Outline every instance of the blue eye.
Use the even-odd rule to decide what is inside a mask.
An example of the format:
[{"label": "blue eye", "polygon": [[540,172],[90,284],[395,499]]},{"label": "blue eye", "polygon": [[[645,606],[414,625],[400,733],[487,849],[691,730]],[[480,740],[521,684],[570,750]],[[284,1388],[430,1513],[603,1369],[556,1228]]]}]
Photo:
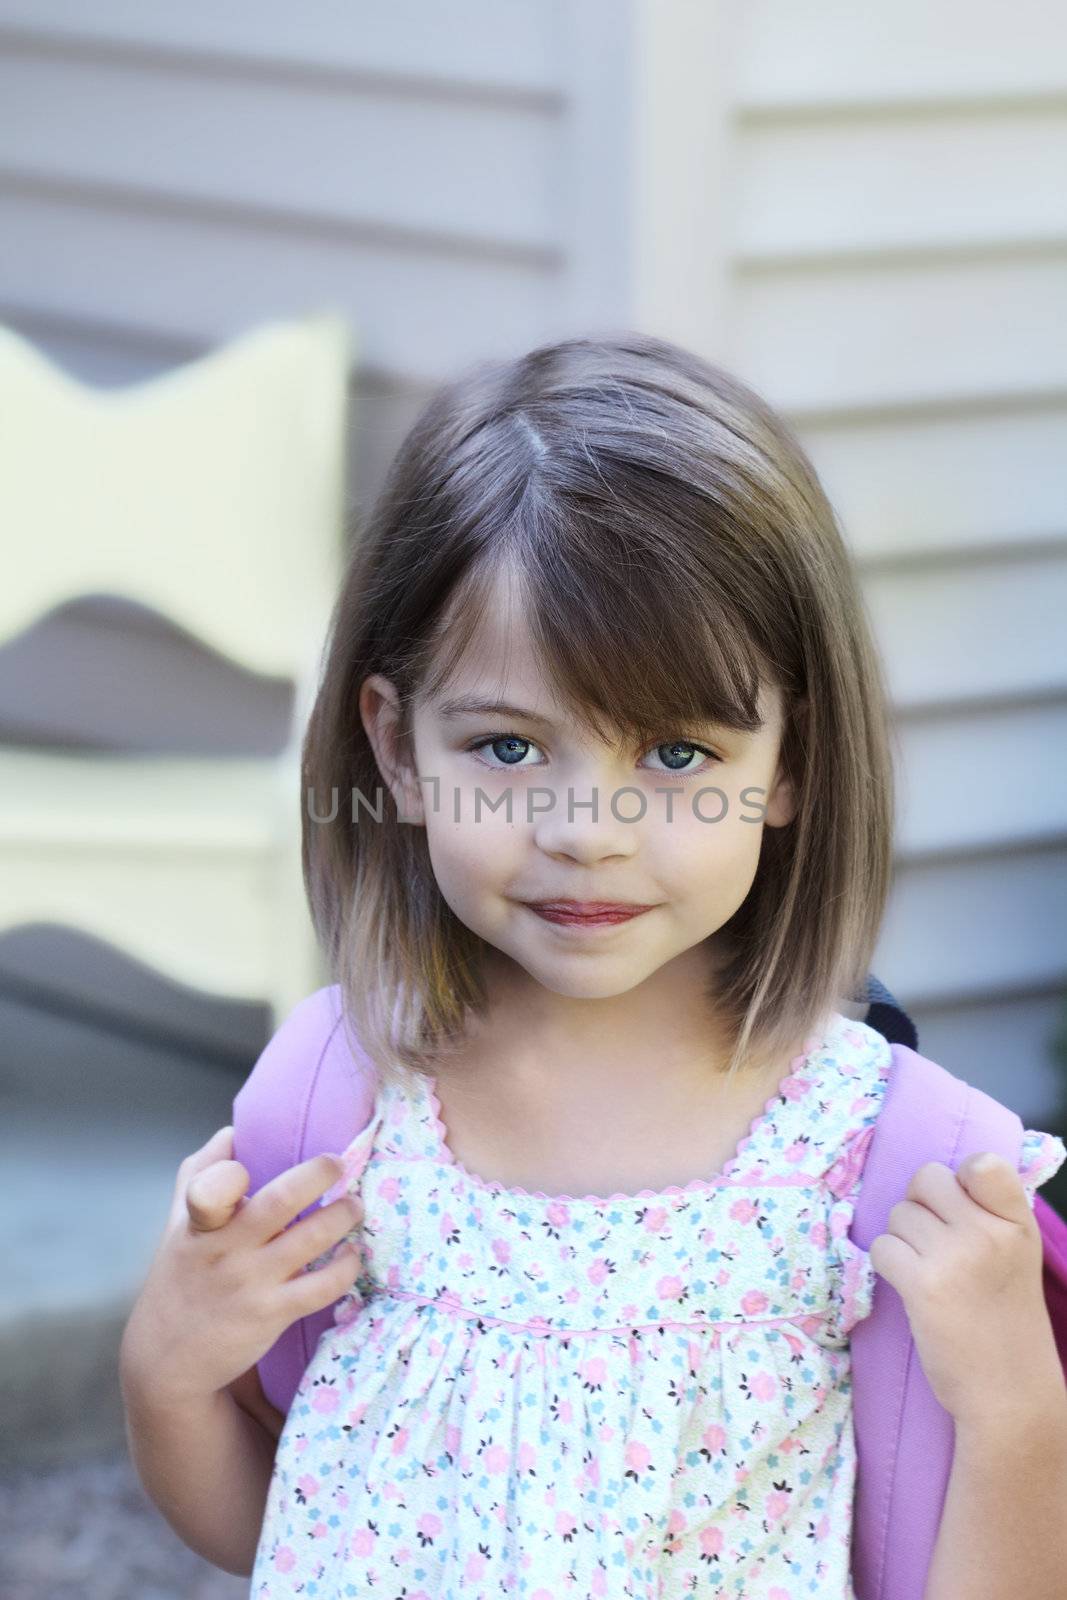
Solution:
[{"label": "blue eye", "polygon": [[[531,741],[513,733],[505,733],[484,737],[464,747],[469,753],[477,753],[489,747],[504,746],[512,747],[509,753],[515,760],[500,755],[501,765],[485,762],[491,770],[500,771],[520,766],[527,751],[540,748]],[[713,762],[718,762],[722,759],[708,748],[691,740],[676,739],[653,746],[653,751],[688,752],[697,751]],[[685,777],[692,775],[693,769],[680,765],[654,769]],[[523,747],[516,751],[515,746]]]},{"label": "blue eye", "polygon": [[[473,752],[480,751],[488,746],[507,745],[520,745],[531,749],[531,742],[516,735],[507,734],[491,736],[465,748]],[[519,765],[518,761],[506,761],[505,765]]]}]

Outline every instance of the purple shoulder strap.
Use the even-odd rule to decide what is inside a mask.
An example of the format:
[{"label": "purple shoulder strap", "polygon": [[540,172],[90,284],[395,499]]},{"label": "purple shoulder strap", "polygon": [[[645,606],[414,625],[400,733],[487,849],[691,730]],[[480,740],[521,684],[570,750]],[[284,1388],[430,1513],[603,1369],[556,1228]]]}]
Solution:
[{"label": "purple shoulder strap", "polygon": [[[268,1042],[233,1102],[234,1155],[250,1172],[249,1196],[283,1171],[321,1152],[340,1154],[371,1117],[377,1077],[367,1056],[353,1056],[343,1028],[339,985],[319,989],[296,1006]],[[287,1413],[300,1380],[323,1330],[332,1324],[332,1305],[294,1322],[256,1364],[265,1396],[281,1413]],[[311,1213],[319,1205],[316,1199],[294,1222]]]},{"label": "purple shoulder strap", "polygon": [[[946,1495],[954,1448],[954,1422],[935,1397],[921,1367],[901,1296],[879,1275],[875,1282],[871,1315],[855,1325],[851,1337],[854,1422],[857,1456],[857,1479],[853,1526],[852,1575],[858,1600],[921,1600]],[[893,1043],[891,1072],[866,1161],[849,1237],[864,1251],[887,1226],[891,1207],[904,1198],[913,1173],[927,1161],[941,1161],[955,1171],[966,1156],[978,1150],[992,1150],[1018,1165],[1024,1128],[1019,1117],[1007,1107],[906,1046]]]}]

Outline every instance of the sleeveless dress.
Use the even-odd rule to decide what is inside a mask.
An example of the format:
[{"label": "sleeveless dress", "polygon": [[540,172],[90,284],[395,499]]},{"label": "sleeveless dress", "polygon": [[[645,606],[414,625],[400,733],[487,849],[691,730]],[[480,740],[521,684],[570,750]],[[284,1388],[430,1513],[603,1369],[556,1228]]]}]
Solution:
[{"label": "sleeveless dress", "polygon": [[[451,1157],[432,1078],[380,1085],[370,1121],[344,1152],[345,1174],[320,1202],[361,1191],[366,1217],[350,1236],[362,1246],[362,1275],[338,1304],[297,1390],[280,1437],[251,1582],[251,1600],[382,1596],[384,1600],[564,1600],[725,1600],[855,1600],[848,1564],[856,1462],[852,1425],[849,1330],[871,1311],[875,1275],[868,1256],[847,1238],[866,1154],[889,1075],[890,1047],[879,1032],[836,1013],[824,1036],[809,1039],[727,1165],[713,1178],[637,1195],[548,1196],[481,1180]],[[1029,1196],[1067,1160],[1060,1138],[1027,1129],[1018,1166]]]}]

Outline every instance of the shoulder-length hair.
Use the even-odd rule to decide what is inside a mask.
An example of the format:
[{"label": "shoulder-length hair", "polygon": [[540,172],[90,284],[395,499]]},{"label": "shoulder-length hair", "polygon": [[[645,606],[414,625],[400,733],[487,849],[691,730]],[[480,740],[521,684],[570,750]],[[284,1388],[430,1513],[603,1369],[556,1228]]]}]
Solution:
[{"label": "shoulder-length hair", "polygon": [[400,446],[378,499],[353,538],[349,563],[332,615],[302,759],[303,868],[313,921],[341,993],[349,1033],[384,1076],[426,1071],[460,1048],[472,1017],[484,1014],[483,940],[457,918],[437,887],[423,829],[370,804],[382,781],[358,708],[360,685],[372,673],[392,680],[401,701],[400,737],[410,739],[412,700],[444,687],[469,641],[493,578],[503,567],[519,578],[532,638],[560,703],[600,737],[655,741],[664,728],[709,719],[736,729],[757,729],[760,681],[776,683],[783,695],[782,760],[794,785],[797,813],[785,827],[764,827],[757,872],[746,899],[723,928],[732,955],[715,977],[715,1005],[733,1043],[729,1072],[793,1051],[863,990],[891,881],[894,799],[886,689],[861,591],[832,508],[793,430],[755,391],[722,369],[661,338],[624,332],[543,345],[514,360],[480,362],[434,393]]}]

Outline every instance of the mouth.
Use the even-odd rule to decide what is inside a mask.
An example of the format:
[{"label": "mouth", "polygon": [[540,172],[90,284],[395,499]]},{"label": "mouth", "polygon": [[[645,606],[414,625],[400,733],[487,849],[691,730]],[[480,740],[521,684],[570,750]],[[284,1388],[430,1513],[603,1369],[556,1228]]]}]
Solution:
[{"label": "mouth", "polygon": [[528,908],[545,920],[564,926],[609,926],[628,921],[654,908],[652,905],[632,904],[616,902],[581,902],[565,900],[550,902],[526,902]]}]

